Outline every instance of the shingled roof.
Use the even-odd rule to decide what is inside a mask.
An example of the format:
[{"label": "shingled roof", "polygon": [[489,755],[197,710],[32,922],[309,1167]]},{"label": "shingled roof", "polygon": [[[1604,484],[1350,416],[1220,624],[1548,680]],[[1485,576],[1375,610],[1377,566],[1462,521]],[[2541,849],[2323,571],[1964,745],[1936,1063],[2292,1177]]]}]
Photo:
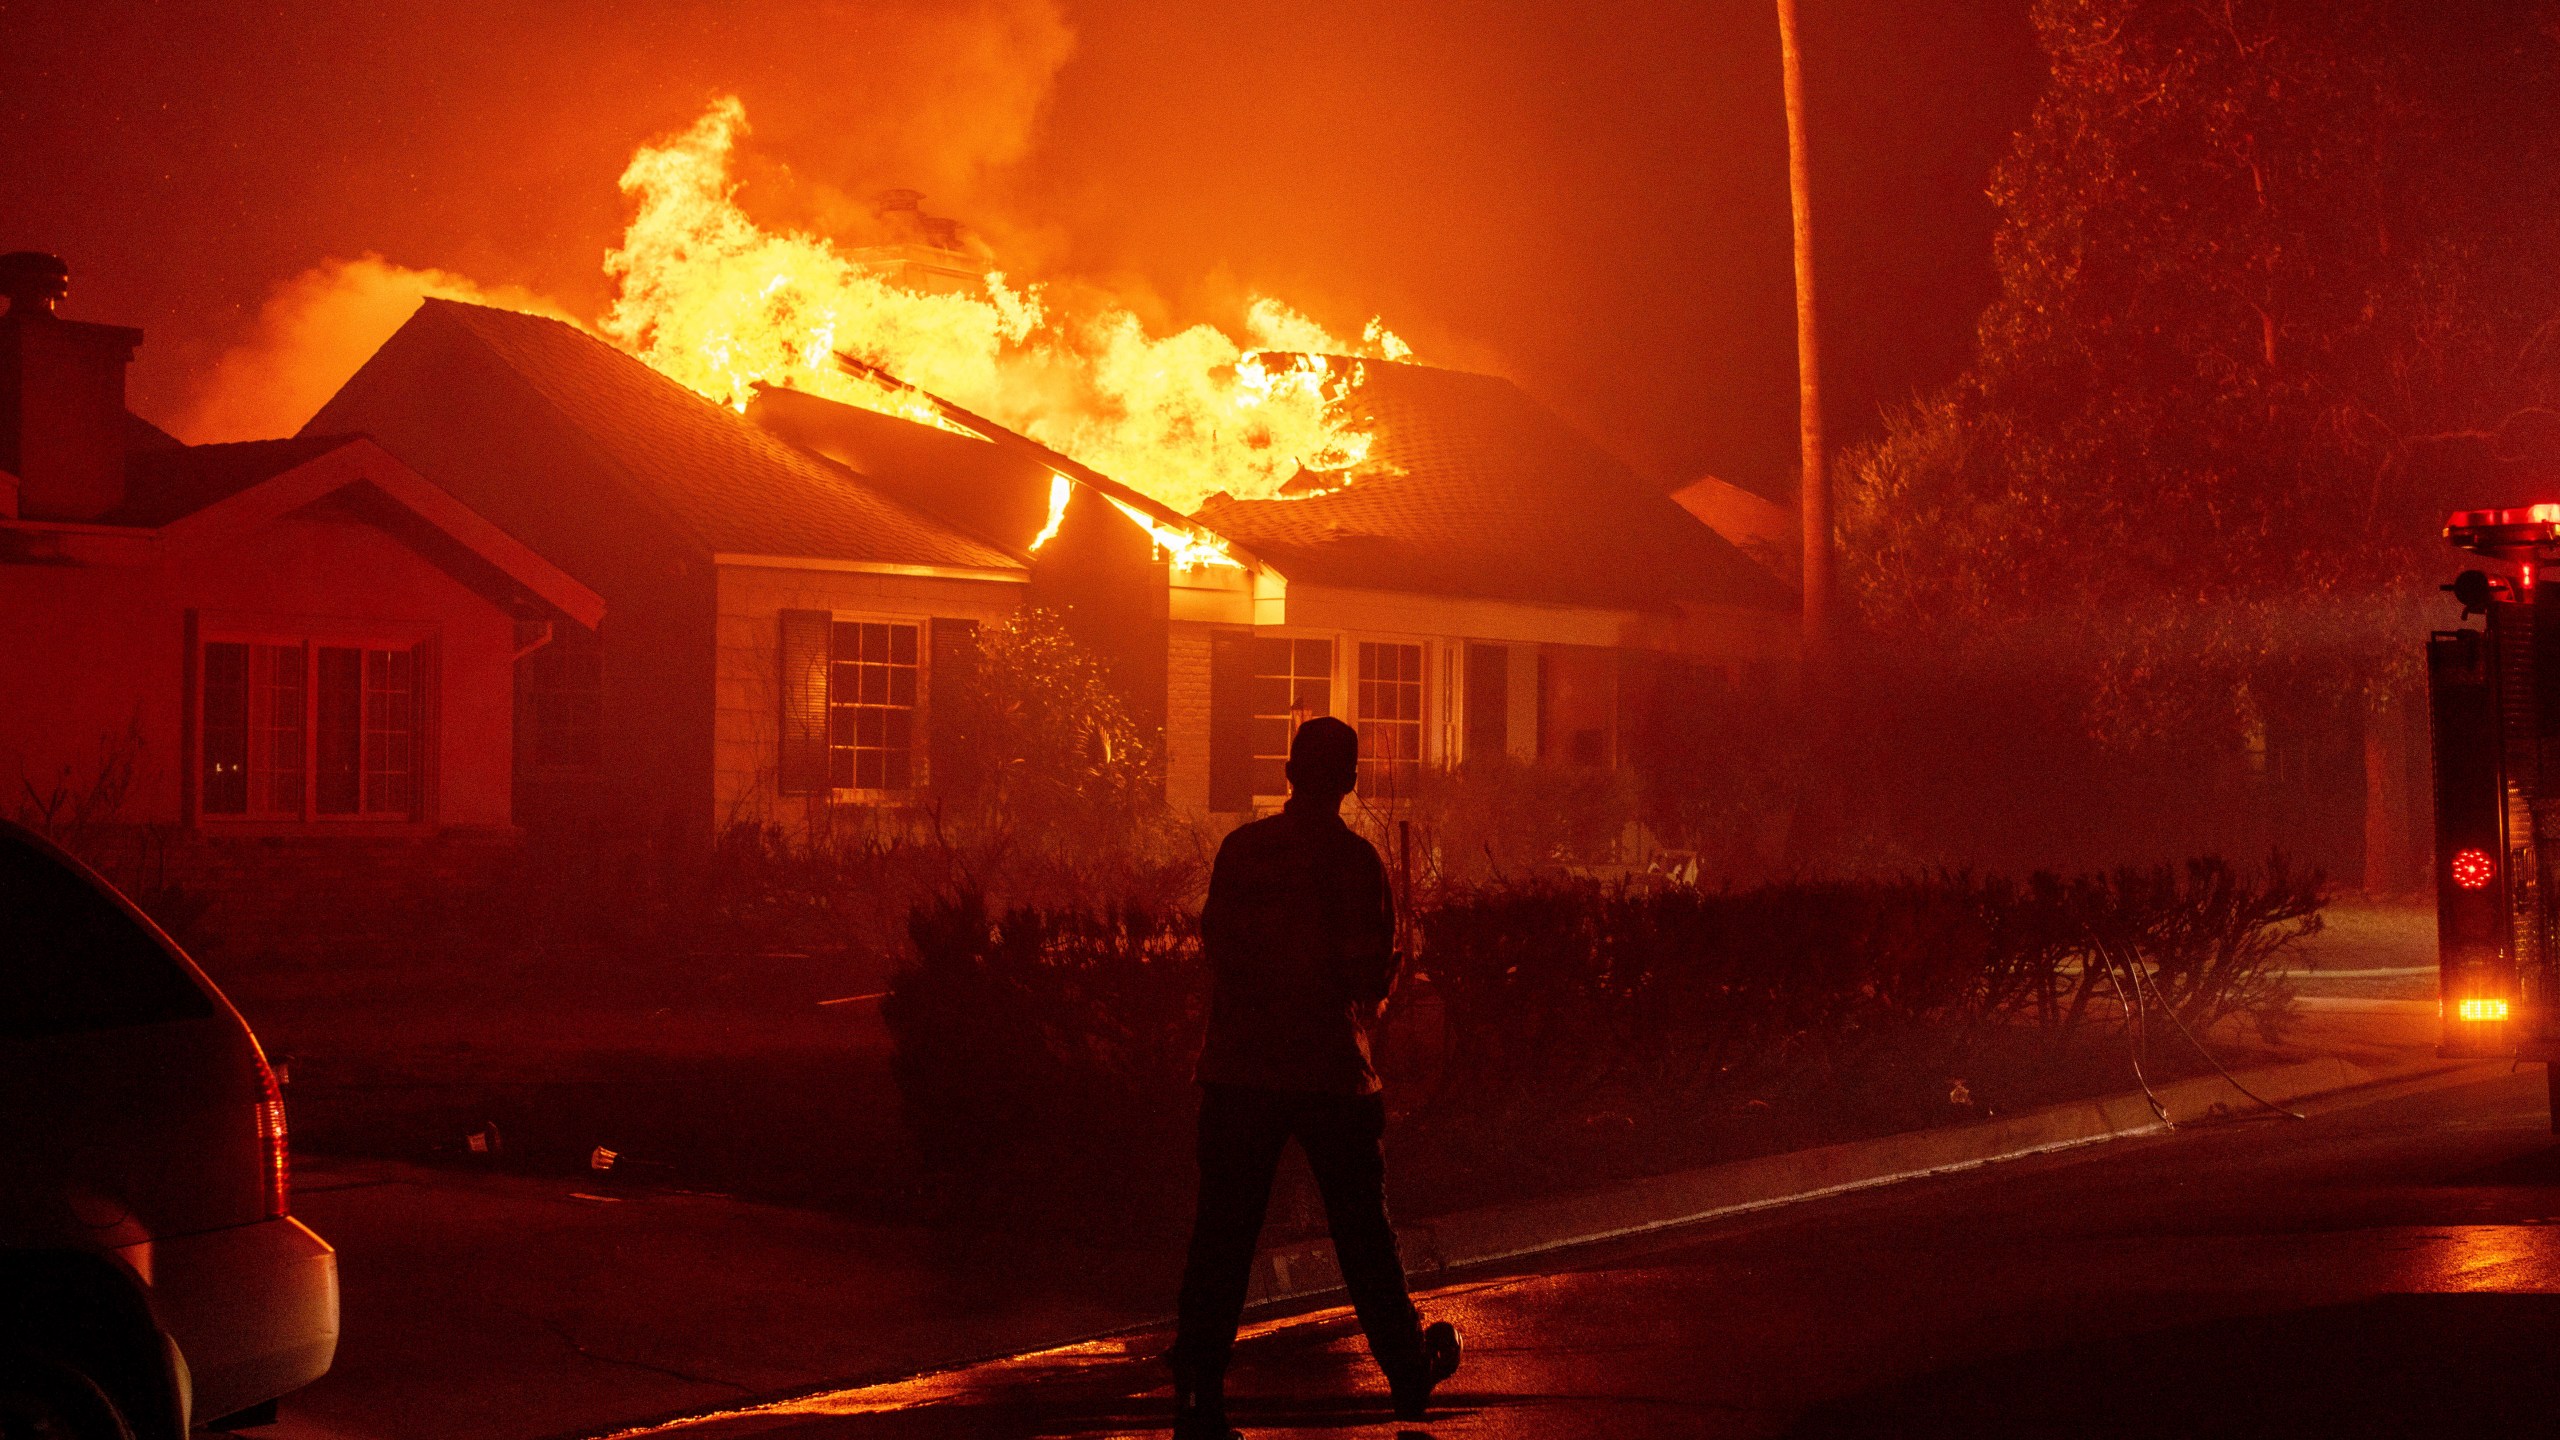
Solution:
[{"label": "shingled roof", "polygon": [[1215,497],[1197,514],[1200,522],[1263,555],[1296,583],[1658,611],[1683,601],[1783,610],[1793,602],[1781,586],[1726,541],[1507,380],[1455,371],[1371,361],[1350,405],[1375,436],[1362,476],[1345,489],[1300,499],[1249,500]]},{"label": "shingled roof", "polygon": [[[879,491],[841,465],[791,445],[593,336],[555,319],[430,298],[305,429],[364,431],[419,470],[530,539],[562,521],[524,490],[547,482],[558,490],[549,507],[603,503],[593,473],[705,552],[1020,572],[1018,559]],[[566,463],[585,473],[574,482],[559,473]]]}]

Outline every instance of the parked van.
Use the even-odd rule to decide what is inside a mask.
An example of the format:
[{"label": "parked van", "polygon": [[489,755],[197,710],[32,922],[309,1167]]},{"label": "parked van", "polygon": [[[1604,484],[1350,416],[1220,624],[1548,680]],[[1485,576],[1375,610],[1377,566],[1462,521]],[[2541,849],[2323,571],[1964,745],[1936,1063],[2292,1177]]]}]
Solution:
[{"label": "parked van", "polygon": [[326,1373],[335,1353],[339,1317],[335,1254],[290,1214],[287,1130],[279,1084],[243,1018],[165,933],[87,866],[24,828],[0,821],[0,1437],[181,1440],[191,1428],[272,1420],[274,1401]]}]

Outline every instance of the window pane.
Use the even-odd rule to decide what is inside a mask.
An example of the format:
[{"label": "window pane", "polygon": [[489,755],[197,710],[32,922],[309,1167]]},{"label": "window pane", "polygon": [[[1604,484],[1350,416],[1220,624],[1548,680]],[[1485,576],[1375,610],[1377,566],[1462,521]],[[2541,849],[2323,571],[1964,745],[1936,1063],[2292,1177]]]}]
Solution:
[{"label": "window pane", "polygon": [[362,774],[362,716],[361,651],[352,648],[320,647],[317,658],[314,809],[325,814],[352,814],[358,809]]},{"label": "window pane", "polygon": [[861,625],[851,622],[835,622],[830,629],[830,659],[840,664],[849,664],[858,660]]},{"label": "window pane", "polygon": [[1310,716],[1332,714],[1330,681],[1302,681],[1297,685],[1294,708],[1302,707]]},{"label": "window pane", "polygon": [[921,630],[919,626],[880,622],[843,622],[835,629],[837,665],[833,668],[830,777],[833,787],[856,789],[905,789],[914,783],[915,710],[921,693]]},{"label": "window pane", "polygon": [[1253,655],[1255,674],[1263,676],[1285,676],[1291,671],[1291,641],[1274,637],[1256,637],[1253,642]]},{"label": "window pane", "polygon": [[1322,676],[1330,674],[1332,667],[1332,643],[1326,640],[1302,640],[1295,641],[1295,673],[1301,676]]},{"label": "window pane", "polygon": [[1285,717],[1257,717],[1251,722],[1252,752],[1258,755],[1285,755],[1290,741],[1289,724]]},{"label": "window pane", "polygon": [[415,734],[417,720],[413,654],[409,650],[366,650],[362,761],[364,769],[363,809],[366,813],[399,816],[411,815],[415,808],[416,745]]},{"label": "window pane", "polygon": [[232,642],[208,642],[202,651],[202,807],[207,814],[245,814],[248,800],[249,701],[249,645]]},{"label": "window pane", "polygon": [[1251,696],[1252,712],[1259,715],[1283,715],[1290,709],[1291,682],[1284,676],[1258,677],[1252,682]]},{"label": "window pane", "polygon": [[1419,762],[1423,752],[1422,723],[1423,714],[1422,649],[1420,645],[1362,642],[1361,651],[1362,680],[1357,695],[1362,751],[1360,785],[1363,796],[1397,802],[1410,798],[1419,777]]},{"label": "window pane", "polygon": [[1286,793],[1285,762],[1281,759],[1258,757],[1253,763],[1253,792],[1258,796],[1272,796]]},{"label": "window pane", "polygon": [[301,645],[256,647],[255,671],[257,686],[252,708],[258,731],[252,750],[254,804],[261,813],[283,817],[298,817],[302,807],[306,753],[305,653]]},{"label": "window pane", "polygon": [[601,649],[593,634],[573,626],[562,626],[552,642],[533,652],[519,668],[519,682],[529,703],[533,762],[544,769],[593,770],[599,759],[601,719]]}]

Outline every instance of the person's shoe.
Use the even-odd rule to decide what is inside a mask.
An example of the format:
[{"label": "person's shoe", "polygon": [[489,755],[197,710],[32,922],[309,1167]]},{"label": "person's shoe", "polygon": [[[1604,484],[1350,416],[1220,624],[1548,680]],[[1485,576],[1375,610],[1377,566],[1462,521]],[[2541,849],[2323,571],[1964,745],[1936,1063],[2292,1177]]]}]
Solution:
[{"label": "person's shoe", "polygon": [[1451,1323],[1443,1321],[1429,1324],[1422,1333],[1422,1371],[1390,1384],[1395,1417],[1401,1420],[1418,1420],[1425,1417],[1433,1390],[1458,1370],[1461,1357],[1459,1334]]},{"label": "person's shoe", "polygon": [[1173,1440],[1244,1440],[1242,1433],[1229,1426],[1224,1410],[1222,1387],[1195,1387],[1178,1381],[1175,1388],[1175,1417],[1172,1432]]}]

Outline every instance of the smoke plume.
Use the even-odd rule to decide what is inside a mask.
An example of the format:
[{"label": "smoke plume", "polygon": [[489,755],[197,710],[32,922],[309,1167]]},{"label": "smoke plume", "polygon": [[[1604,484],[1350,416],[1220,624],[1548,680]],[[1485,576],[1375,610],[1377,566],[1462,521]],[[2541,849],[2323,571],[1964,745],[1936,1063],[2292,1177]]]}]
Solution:
[{"label": "smoke plume", "polygon": [[294,433],[427,298],[446,298],[575,320],[548,299],[515,286],[483,287],[467,277],[436,269],[412,269],[370,253],[353,260],[330,260],[287,281],[262,304],[249,337],[220,357],[199,380],[187,408],[171,428],[191,444],[284,436]]}]

